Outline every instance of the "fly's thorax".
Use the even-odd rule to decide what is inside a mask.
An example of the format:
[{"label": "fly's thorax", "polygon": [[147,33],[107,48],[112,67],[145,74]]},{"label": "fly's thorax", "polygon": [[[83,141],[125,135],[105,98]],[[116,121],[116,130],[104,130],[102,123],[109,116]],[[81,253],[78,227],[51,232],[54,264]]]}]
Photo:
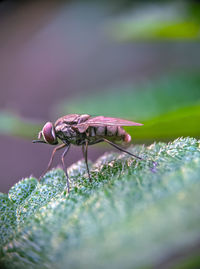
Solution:
[{"label": "fly's thorax", "polygon": [[62,139],[71,138],[76,136],[76,132],[71,126],[64,124],[59,124],[61,125],[57,125],[55,128],[56,133],[59,138]]},{"label": "fly's thorax", "polygon": [[65,143],[65,142],[70,143],[76,145],[80,145],[84,144],[86,136],[86,134],[85,133],[81,133],[79,132],[72,126],[65,124],[60,124],[55,127],[57,137]]},{"label": "fly's thorax", "polygon": [[91,116],[87,114],[81,114],[83,115],[77,114],[68,114],[70,115],[66,115],[60,118],[55,122],[55,126],[58,126],[63,124],[68,125],[73,125],[82,123],[88,120]]}]

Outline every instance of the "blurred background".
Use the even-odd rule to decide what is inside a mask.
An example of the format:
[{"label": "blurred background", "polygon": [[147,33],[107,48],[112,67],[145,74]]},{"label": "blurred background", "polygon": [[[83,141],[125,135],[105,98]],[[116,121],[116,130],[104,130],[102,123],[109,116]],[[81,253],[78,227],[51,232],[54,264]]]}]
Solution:
[{"label": "blurred background", "polygon": [[[149,144],[155,141],[168,141],[181,136],[200,136],[200,34],[200,1],[159,1],[155,2],[122,0],[112,1],[92,1],[88,0],[72,1],[49,1],[0,1],[0,8],[0,153],[0,167],[1,171],[0,192],[6,192],[16,182],[25,177],[32,175],[38,177],[47,166],[53,147],[41,144],[32,144],[31,140],[36,139],[38,132],[46,121],[55,121],[58,117],[70,113],[88,113],[94,115],[100,115],[120,117],[144,123],[144,127],[126,128],[132,135],[133,143]],[[113,149],[105,145],[94,145],[89,148],[89,159],[94,160],[104,152]],[[82,158],[81,149],[74,146],[66,158],[66,163],[69,165]],[[54,167],[59,163],[60,153],[54,161]]]}]

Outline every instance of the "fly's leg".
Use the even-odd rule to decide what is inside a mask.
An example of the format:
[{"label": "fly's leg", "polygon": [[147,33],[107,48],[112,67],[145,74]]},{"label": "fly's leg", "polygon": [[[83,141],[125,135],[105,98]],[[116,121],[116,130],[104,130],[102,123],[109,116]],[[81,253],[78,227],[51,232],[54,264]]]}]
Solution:
[{"label": "fly's leg", "polygon": [[68,145],[65,144],[66,148],[62,155],[61,159],[62,161],[63,168],[65,171],[67,179],[67,188],[68,194],[70,191],[69,182],[69,178],[66,166],[64,162],[64,158],[66,155],[70,147],[70,144]]},{"label": "fly's leg", "polygon": [[88,142],[86,139],[85,145],[82,145],[82,150],[85,161],[88,174],[89,180],[90,183],[92,181],[91,178],[89,169],[88,164],[88,155],[87,157],[88,153]]},{"label": "fly's leg", "polygon": [[[120,147],[114,143],[104,138],[103,137],[103,141],[108,143],[119,150],[128,154],[138,159],[143,160],[144,160],[144,159],[138,156],[133,154],[126,150]],[[156,171],[157,162],[154,162],[153,160],[153,168],[151,168],[151,170],[154,174]]]},{"label": "fly's leg", "polygon": [[128,151],[120,147],[116,144],[104,138],[103,137],[103,141],[106,142],[112,146],[123,152],[124,152],[132,156],[141,160],[145,160],[144,159],[131,153]]},{"label": "fly's leg", "polygon": [[51,167],[54,157],[54,156],[57,150],[58,151],[60,149],[64,148],[66,145],[67,144],[62,144],[57,147],[55,148],[54,149],[51,156],[50,160],[46,169],[42,174],[39,179],[40,180],[44,175]]}]

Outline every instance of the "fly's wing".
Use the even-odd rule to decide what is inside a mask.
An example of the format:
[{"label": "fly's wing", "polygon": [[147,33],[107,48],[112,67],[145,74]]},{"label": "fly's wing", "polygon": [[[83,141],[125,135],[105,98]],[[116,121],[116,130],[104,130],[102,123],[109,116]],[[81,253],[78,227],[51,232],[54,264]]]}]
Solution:
[{"label": "fly's wing", "polygon": [[119,118],[106,117],[102,116],[96,116],[98,117],[93,117],[89,118],[86,122],[79,124],[76,125],[76,129],[77,127],[79,131],[82,132],[86,131],[89,126],[97,127],[100,126],[141,126],[144,124],[134,122]]},{"label": "fly's wing", "polygon": [[88,124],[90,126],[108,126],[106,125],[111,126],[113,125],[118,126],[139,126],[143,125],[143,124],[119,118],[106,117],[102,116],[96,116],[98,117],[94,117],[87,120],[86,124]]}]

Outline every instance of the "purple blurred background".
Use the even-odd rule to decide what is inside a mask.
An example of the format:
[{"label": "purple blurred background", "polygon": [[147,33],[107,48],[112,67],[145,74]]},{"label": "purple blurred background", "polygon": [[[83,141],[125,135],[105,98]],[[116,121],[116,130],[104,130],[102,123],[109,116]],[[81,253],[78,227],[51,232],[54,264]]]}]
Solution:
[{"label": "purple blurred background", "polygon": [[[200,66],[199,60],[196,56],[199,52],[199,45],[195,43],[120,43],[111,39],[106,30],[107,23],[116,15],[112,6],[88,2],[42,1],[13,2],[5,1],[0,4],[0,81],[1,85],[0,98],[0,109],[6,109],[27,118],[39,119],[44,122],[49,121],[54,121],[53,108],[64,99],[70,99],[82,95],[88,95],[96,90],[105,89],[114,84],[126,82],[135,82],[153,78],[170,71],[196,68]],[[17,181],[31,174],[38,177],[46,167],[53,149],[51,146],[33,144],[29,141],[11,137],[1,136],[0,143],[0,165],[1,171],[0,192],[6,192]],[[68,165],[82,158],[81,149],[73,147],[66,160]],[[104,152],[105,148],[92,146],[89,151],[89,159],[94,160]],[[59,163],[59,153],[54,164]]]}]

